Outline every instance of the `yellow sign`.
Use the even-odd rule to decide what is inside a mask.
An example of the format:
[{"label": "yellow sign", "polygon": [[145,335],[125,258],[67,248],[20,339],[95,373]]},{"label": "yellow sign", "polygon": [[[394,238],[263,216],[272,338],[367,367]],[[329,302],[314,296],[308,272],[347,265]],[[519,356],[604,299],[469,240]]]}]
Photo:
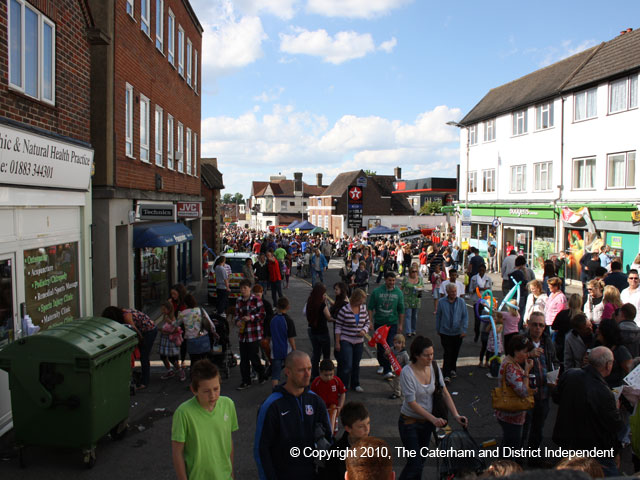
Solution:
[{"label": "yellow sign", "polygon": [[461,249],[464,250],[468,250],[469,248],[469,242],[467,241],[462,241],[461,244]]},{"label": "yellow sign", "polygon": [[640,222],[640,210],[636,210],[636,211],[631,212],[631,216],[633,221],[636,222]]}]

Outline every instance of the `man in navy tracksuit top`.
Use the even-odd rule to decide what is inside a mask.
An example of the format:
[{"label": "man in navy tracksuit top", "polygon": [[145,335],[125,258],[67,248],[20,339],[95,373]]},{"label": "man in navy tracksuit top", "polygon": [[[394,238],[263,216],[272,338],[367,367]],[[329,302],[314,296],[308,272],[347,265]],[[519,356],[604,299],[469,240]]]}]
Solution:
[{"label": "man in navy tracksuit top", "polygon": [[328,413],[323,400],[309,389],[311,370],[311,361],[306,353],[296,350],[288,355],[285,361],[285,373],[287,380],[285,384],[277,386],[274,391],[265,401],[259,410],[254,445],[254,456],[261,480],[279,480],[298,479],[311,480],[316,478],[316,468],[313,457],[304,454],[306,447],[308,452],[315,449],[317,425],[322,425],[324,439],[330,444],[332,437]]}]

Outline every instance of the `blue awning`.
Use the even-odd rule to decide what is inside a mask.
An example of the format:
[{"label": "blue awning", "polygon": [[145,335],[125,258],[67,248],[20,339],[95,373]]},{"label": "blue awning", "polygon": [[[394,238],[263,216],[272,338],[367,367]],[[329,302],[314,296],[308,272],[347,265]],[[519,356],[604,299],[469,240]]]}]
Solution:
[{"label": "blue awning", "polygon": [[134,233],[133,242],[134,248],[157,247],[166,247],[189,241],[193,239],[193,235],[190,229],[183,224],[179,223],[164,223],[160,224],[154,224],[146,226],[138,226],[134,227]]}]

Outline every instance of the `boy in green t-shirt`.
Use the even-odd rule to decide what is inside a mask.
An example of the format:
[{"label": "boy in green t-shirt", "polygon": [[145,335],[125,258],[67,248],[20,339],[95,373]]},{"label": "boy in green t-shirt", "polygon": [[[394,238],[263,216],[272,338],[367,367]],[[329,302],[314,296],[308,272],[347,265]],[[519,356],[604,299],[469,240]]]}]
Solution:
[{"label": "boy in green t-shirt", "polygon": [[220,396],[220,377],[217,367],[208,360],[204,359],[197,362],[191,369],[191,390],[195,396],[178,407],[174,413],[172,427],[172,457],[178,480],[228,480],[233,477],[233,451],[232,432],[239,430],[234,402],[228,397]]}]

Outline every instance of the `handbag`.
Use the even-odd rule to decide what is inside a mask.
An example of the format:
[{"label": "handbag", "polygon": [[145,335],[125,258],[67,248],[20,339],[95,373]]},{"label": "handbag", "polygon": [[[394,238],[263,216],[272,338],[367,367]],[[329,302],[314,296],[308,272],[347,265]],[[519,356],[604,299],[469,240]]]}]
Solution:
[{"label": "handbag", "polygon": [[436,361],[433,362],[434,368],[435,377],[434,381],[435,385],[435,389],[434,393],[432,397],[432,415],[437,418],[441,418],[448,422],[448,408],[445,401],[444,394],[444,389],[441,384],[443,380],[441,372]]},{"label": "handbag", "polygon": [[205,334],[195,338],[187,340],[187,352],[191,355],[203,354],[209,352],[211,348],[209,336]]},{"label": "handbag", "polygon": [[507,412],[517,412],[529,410],[533,408],[535,403],[534,397],[532,392],[530,389],[527,397],[521,397],[510,387],[506,385],[506,369],[502,376],[501,386],[493,389],[491,393],[492,401],[492,407],[496,410]]}]

